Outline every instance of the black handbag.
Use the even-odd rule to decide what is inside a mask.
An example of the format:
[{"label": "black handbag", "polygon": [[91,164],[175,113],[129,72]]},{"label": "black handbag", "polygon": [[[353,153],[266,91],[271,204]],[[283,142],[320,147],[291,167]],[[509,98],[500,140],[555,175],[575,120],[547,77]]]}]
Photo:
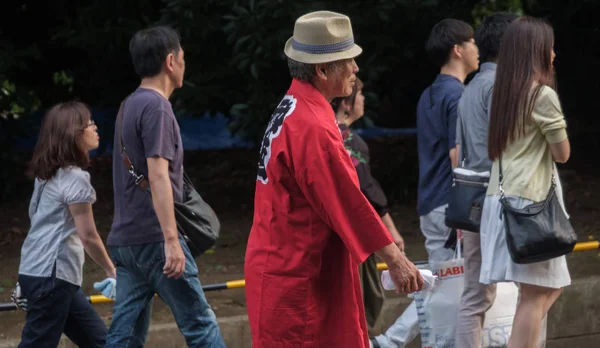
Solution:
[{"label": "black handbag", "polygon": [[504,224],[508,249],[512,260],[518,264],[526,264],[544,261],[564,255],[572,252],[577,242],[577,236],[556,195],[555,190],[556,185],[554,173],[552,175],[552,183],[547,196],[545,200],[533,203],[521,209],[511,207],[502,187],[503,180],[502,163],[500,158],[499,163],[499,180],[500,202],[502,206],[502,217]]},{"label": "black handbag", "polygon": [[[445,213],[445,225],[453,229],[459,229],[474,232],[479,232],[483,206],[489,182],[489,172],[476,172],[465,168],[461,165],[453,170],[453,184],[450,190],[450,198]],[[463,154],[463,165],[466,155],[466,146],[460,146]]]},{"label": "black handbag", "polygon": [[[183,190],[184,198],[182,202],[174,202],[175,217],[178,231],[182,236],[188,246],[193,257],[197,257],[214,246],[219,236],[220,230],[220,222],[214,211],[209,204],[204,201],[196,190],[188,175],[184,172]],[[122,138],[123,118],[123,107],[125,100],[121,103],[117,118],[117,130],[121,148],[120,151],[125,167],[135,180],[135,184],[141,189],[151,195],[150,184],[143,174],[137,172],[126,153]]]},{"label": "black handbag", "polygon": [[209,204],[204,201],[194,187],[186,173],[184,173],[184,201],[181,203],[175,201],[175,216],[178,230],[182,235],[189,247],[191,252],[194,257],[198,256],[214,246],[219,236],[220,230],[220,222],[216,214]]},{"label": "black handbag", "polygon": [[463,168],[456,168],[453,173],[453,184],[450,190],[450,197],[445,214],[445,225],[451,228],[464,230],[472,232],[479,232],[483,205],[488,185],[489,176],[482,176],[475,172],[471,173],[459,170]]}]

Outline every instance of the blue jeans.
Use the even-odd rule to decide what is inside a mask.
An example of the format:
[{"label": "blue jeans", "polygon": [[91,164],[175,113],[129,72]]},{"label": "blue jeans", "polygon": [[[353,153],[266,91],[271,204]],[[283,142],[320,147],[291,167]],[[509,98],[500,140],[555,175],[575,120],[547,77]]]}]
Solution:
[{"label": "blue jeans", "polygon": [[[420,227],[422,232],[426,239],[425,246],[428,253],[428,261],[438,261],[451,260],[454,256],[454,250],[443,247],[451,230],[445,224],[445,206],[439,206],[426,215],[420,217]],[[399,348],[403,348],[416,338],[420,332],[419,320],[417,310],[416,303],[413,301],[388,329],[384,333],[373,338],[376,343],[378,348],[386,348],[390,347]]]},{"label": "blue jeans", "polygon": [[107,328],[105,324],[84,295],[80,287],[60,279],[49,277],[38,277],[19,275],[19,281],[22,291],[28,302],[28,310],[19,348],[33,347],[37,348],[50,347],[54,348],[58,346],[63,331],[78,347],[104,347],[107,332]]},{"label": "blue jeans", "polygon": [[163,273],[163,268],[165,264],[164,242],[146,244],[123,247],[108,247],[114,261],[117,271],[116,299],[113,318],[108,334],[106,346],[110,348],[117,347],[143,347],[146,339],[151,317],[152,303],[155,292],[170,307],[179,329],[185,337],[188,347],[213,347],[218,348],[225,347],[215,316],[204,295],[198,276],[198,268],[185,241],[179,238],[186,260],[184,274],[178,279],[168,278]]}]

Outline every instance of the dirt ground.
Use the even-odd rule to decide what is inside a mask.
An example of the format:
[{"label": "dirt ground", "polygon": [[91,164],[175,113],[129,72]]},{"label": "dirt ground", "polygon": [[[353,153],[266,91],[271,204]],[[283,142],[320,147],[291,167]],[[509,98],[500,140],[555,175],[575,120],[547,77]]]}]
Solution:
[{"label": "dirt ground", "polygon": [[[207,202],[211,204],[222,222],[221,236],[214,250],[197,258],[202,285],[211,284],[234,280],[243,279],[243,263],[246,244],[252,221],[255,177],[256,150],[234,149],[233,150],[186,153],[186,170]],[[408,243],[407,254],[411,260],[424,260],[426,256],[415,207],[415,153],[407,151],[405,140],[386,141],[374,140],[370,142],[374,176],[379,179],[390,200],[393,219]],[[21,245],[29,226],[27,212],[32,186],[30,181],[24,179],[18,184],[22,187],[21,194],[9,202],[0,202],[0,302],[9,302],[12,289],[17,279]],[[572,168],[561,171],[567,204],[573,224],[578,233],[580,241],[600,239],[600,208],[597,198],[600,194],[600,177],[580,174]],[[106,238],[112,221],[113,205],[111,158],[96,158],[89,169],[98,199],[93,208],[98,229],[102,237]],[[207,298],[218,316],[225,316],[245,313],[244,289],[207,292]],[[569,256],[570,269],[574,276],[582,277],[597,273],[600,256],[597,251],[588,251]],[[19,337],[25,313],[15,311],[0,313],[0,339]],[[89,258],[84,267],[84,293],[97,294],[92,287],[94,282],[104,279],[104,272]],[[153,322],[173,321],[170,310],[158,299],[154,305]],[[112,304],[96,305],[102,317],[109,321],[112,314]],[[398,159],[396,164],[390,164],[390,158]],[[399,179],[404,181],[404,185],[398,184]]]}]

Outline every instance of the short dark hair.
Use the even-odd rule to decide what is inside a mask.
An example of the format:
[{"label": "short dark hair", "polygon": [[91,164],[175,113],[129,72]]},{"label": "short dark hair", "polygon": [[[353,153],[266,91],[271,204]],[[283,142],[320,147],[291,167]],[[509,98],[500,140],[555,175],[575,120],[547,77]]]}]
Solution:
[{"label": "short dark hair", "polygon": [[473,39],[474,35],[473,28],[467,23],[461,20],[449,18],[439,22],[433,27],[426,44],[426,50],[430,58],[436,66],[440,67],[444,65],[448,62],[452,48],[456,45],[459,45]]},{"label": "short dark hair", "polygon": [[32,178],[36,177],[43,180],[48,180],[52,178],[60,168],[64,168],[72,165],[84,169],[88,167],[90,162],[89,155],[83,148],[81,143],[84,130],[89,126],[89,122],[91,118],[91,113],[89,107],[81,102],[74,101],[70,102],[57,104],[48,110],[44,117],[39,135],[27,173]]},{"label": "short dark hair", "polygon": [[141,79],[158,75],[167,56],[171,53],[177,53],[180,49],[180,37],[178,32],[172,28],[165,26],[158,26],[141,30],[135,33],[130,41],[129,48],[134,68],[137,74]]},{"label": "short dark hair", "polygon": [[480,61],[485,62],[497,59],[499,53],[501,40],[504,33],[507,28],[514,20],[518,18],[518,15],[510,12],[496,12],[486,17],[481,25],[476,29],[475,36],[475,41],[479,49]]}]

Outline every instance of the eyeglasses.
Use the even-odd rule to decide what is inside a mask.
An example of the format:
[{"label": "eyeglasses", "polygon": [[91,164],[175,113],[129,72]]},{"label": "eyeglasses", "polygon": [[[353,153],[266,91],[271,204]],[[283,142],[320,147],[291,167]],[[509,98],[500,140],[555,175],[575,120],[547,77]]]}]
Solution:
[{"label": "eyeglasses", "polygon": [[89,124],[82,129],[84,132],[87,128],[91,127],[95,127],[96,125],[95,121],[91,120],[87,123]]}]

